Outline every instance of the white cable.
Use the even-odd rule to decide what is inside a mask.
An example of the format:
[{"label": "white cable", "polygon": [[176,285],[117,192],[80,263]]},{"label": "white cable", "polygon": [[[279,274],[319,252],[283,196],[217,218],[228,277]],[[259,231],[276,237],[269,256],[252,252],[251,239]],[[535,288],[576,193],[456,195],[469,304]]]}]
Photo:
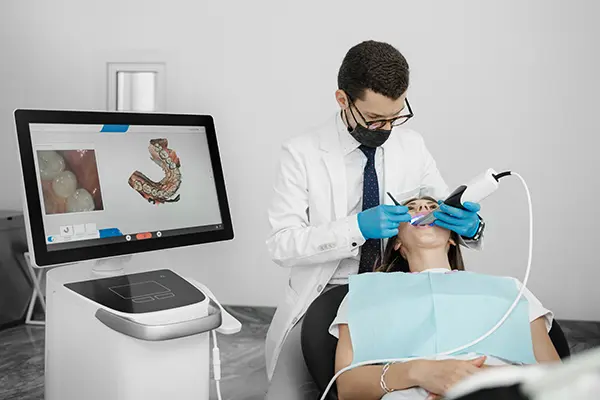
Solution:
[{"label": "white cable", "polygon": [[217,394],[218,400],[222,400],[221,390],[220,385],[220,381],[216,381]]},{"label": "white cable", "polygon": [[433,358],[452,354],[470,347],[480,342],[485,339],[493,333],[505,322],[517,305],[526,287],[530,272],[532,260],[533,236],[533,220],[532,201],[528,187],[524,179],[518,173],[512,172],[510,174],[519,178],[524,186],[527,195],[529,215],[529,247],[527,268],[522,286],[514,302],[497,324],[486,333],[479,338],[467,344],[454,349],[427,357],[419,357],[392,359],[370,360],[350,365],[338,371],[330,381],[323,394],[320,400],[325,400],[327,394],[339,376],[345,372],[358,367],[368,365],[401,362],[426,358]]},{"label": "white cable", "polygon": [[217,338],[216,331],[212,329],[213,347],[212,355],[213,367],[213,377],[216,383],[216,388],[218,400],[222,400],[221,388],[220,385],[221,373],[221,369],[220,352],[217,343]]}]

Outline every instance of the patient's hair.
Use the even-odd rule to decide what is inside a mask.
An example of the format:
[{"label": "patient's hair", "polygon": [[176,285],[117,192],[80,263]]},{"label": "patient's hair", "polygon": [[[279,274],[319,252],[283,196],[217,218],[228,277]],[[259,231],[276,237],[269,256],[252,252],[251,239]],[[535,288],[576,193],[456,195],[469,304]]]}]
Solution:
[{"label": "patient's hair", "polygon": [[[388,240],[382,259],[377,262],[374,268],[374,272],[410,272],[409,263],[400,253],[394,249],[395,244],[398,239],[398,236],[394,236]],[[451,238],[457,245],[451,245],[448,251],[448,258],[450,266],[452,270],[464,270],[464,264],[461,251],[459,244],[459,235],[455,232],[451,231]],[[423,197],[423,199],[435,201],[435,199],[428,197]],[[405,205],[416,199],[412,199],[402,203]]]}]

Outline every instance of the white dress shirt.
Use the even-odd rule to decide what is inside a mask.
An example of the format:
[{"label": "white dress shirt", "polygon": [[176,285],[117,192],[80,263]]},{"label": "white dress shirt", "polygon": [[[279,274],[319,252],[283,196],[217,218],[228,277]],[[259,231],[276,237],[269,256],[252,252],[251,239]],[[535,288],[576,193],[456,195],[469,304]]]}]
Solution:
[{"label": "white dress shirt", "polygon": [[[360,213],[362,209],[364,170],[367,162],[367,158],[359,148],[360,144],[348,131],[346,126],[342,120],[342,115],[340,112],[337,123],[339,138],[343,151],[346,170],[347,190],[348,203],[347,208],[348,216]],[[358,273],[361,252],[359,251],[358,256],[342,260],[335,274],[331,279],[330,284],[348,284],[348,276]],[[384,204],[383,199],[383,184],[384,180],[383,171],[383,152],[380,146],[376,149],[375,160],[375,167],[379,185],[380,197],[380,204]]]}]

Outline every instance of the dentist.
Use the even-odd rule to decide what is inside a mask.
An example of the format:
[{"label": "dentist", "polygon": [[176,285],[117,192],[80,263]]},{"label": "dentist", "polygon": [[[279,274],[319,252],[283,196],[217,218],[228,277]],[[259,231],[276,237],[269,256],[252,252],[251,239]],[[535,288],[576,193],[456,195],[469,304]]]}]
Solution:
[{"label": "dentist", "polygon": [[[275,314],[266,337],[266,366],[270,383],[267,399],[295,399],[314,398],[318,392],[307,370],[301,350],[300,337],[303,316],[310,304],[322,293],[335,285],[346,284],[350,275],[371,271],[382,250],[383,242],[398,233],[398,225],[411,219],[406,207],[393,205],[386,195],[387,191],[403,199],[411,194],[418,195],[421,188],[430,188],[432,197],[444,199],[450,192],[420,134],[402,126],[414,115],[406,95],[409,83],[409,66],[402,54],[388,43],[365,41],[351,48],[345,56],[338,74],[338,89],[335,94],[340,110],[326,125],[284,143],[272,201],[268,213],[272,231],[267,241],[268,250],[275,263],[290,270],[290,277],[285,289],[285,295]],[[478,214],[479,204],[468,203],[465,210],[442,206],[436,213],[437,225],[458,233],[461,237],[461,245],[480,250],[485,226]]]}]

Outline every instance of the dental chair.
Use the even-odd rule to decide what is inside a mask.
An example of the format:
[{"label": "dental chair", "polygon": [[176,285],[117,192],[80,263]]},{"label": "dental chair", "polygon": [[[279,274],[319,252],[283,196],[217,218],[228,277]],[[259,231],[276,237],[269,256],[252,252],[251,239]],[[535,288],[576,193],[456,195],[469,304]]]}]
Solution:
[{"label": "dental chair", "polygon": [[[341,285],[330,290],[321,295],[313,302],[306,312],[301,333],[301,343],[303,354],[308,370],[322,394],[335,373],[335,353],[338,339],[329,334],[328,330],[331,323],[335,319],[340,303],[348,292],[348,285]],[[561,359],[565,359],[570,356],[570,349],[564,334],[558,323],[554,319],[549,335]],[[336,384],[330,390],[327,398],[331,400],[338,400]]]}]

